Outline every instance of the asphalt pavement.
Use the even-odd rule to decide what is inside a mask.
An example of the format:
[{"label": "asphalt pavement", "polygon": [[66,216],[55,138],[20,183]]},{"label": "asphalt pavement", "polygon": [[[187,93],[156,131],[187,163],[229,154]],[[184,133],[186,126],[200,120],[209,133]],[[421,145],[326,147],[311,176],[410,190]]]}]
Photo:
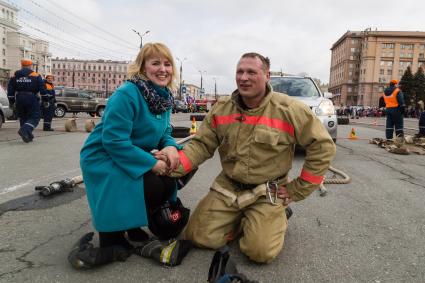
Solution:
[{"label": "asphalt pavement", "polygon": [[[231,257],[237,264],[239,270],[250,278],[263,282],[425,282],[425,176],[425,157],[417,155],[395,155],[368,143],[368,138],[385,136],[382,129],[356,124],[339,126],[336,158],[331,165],[348,173],[352,179],[351,183],[343,185],[327,185],[328,194],[322,198],[317,191],[304,201],[292,204],[294,214],[290,220],[283,252],[269,265],[251,263],[239,250],[236,242],[231,244]],[[66,257],[73,243],[87,232],[93,231],[83,185],[76,188],[74,192],[64,193],[48,199],[41,199],[34,191],[34,186],[44,184],[80,174],[79,163],[79,151],[88,134],[82,131],[71,133],[60,132],[48,133],[40,132],[32,144],[25,144],[20,140],[12,123],[8,123],[0,131],[0,242],[0,282],[206,282],[209,266],[214,252],[210,250],[193,249],[179,267],[165,268],[151,260],[133,256],[123,263],[119,262],[89,271],[75,271],[68,263]],[[207,192],[212,180],[220,170],[219,160],[216,156],[201,166],[194,178],[179,194],[183,202],[192,209]],[[290,176],[295,177],[299,174],[304,159],[303,154],[297,154]],[[173,115],[174,123],[179,126],[191,126],[187,114]],[[359,139],[354,141],[347,138],[353,126]]]}]

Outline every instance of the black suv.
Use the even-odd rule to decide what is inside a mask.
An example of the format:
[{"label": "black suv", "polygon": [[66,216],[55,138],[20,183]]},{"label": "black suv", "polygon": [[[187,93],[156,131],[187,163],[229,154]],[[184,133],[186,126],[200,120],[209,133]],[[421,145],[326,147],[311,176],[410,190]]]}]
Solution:
[{"label": "black suv", "polygon": [[55,87],[56,99],[56,103],[55,116],[61,118],[65,116],[65,113],[74,113],[85,112],[93,116],[98,115],[100,118],[103,114],[104,110],[106,106],[106,99],[100,98],[96,98],[90,94],[84,91],[73,88],[65,87]]}]

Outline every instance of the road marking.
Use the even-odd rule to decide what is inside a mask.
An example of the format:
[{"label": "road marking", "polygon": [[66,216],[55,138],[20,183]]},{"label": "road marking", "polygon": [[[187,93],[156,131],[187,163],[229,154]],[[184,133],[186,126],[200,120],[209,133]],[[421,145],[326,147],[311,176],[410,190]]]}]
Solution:
[{"label": "road marking", "polygon": [[31,179],[23,183],[9,187],[5,188],[0,191],[0,195],[15,191],[32,183],[33,183],[33,180]]}]

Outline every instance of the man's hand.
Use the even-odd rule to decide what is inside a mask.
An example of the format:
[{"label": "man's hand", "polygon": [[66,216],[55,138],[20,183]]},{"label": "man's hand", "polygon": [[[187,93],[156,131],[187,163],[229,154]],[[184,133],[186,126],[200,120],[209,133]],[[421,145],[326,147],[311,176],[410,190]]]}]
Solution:
[{"label": "man's hand", "polygon": [[180,163],[179,159],[180,159],[177,149],[173,146],[168,146],[154,154],[155,158],[156,158],[163,161],[167,163],[169,168],[169,172],[174,171],[178,167]]},{"label": "man's hand", "polygon": [[280,186],[278,189],[278,198],[281,198],[283,200],[283,204],[285,205],[289,205],[292,201],[292,200],[287,191],[285,186]]}]

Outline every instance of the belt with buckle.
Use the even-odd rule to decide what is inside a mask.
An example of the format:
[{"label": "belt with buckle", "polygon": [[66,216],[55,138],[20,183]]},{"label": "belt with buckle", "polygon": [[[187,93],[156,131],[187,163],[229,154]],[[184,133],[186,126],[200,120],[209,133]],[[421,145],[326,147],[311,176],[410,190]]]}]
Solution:
[{"label": "belt with buckle", "polygon": [[227,177],[232,184],[235,188],[235,191],[239,191],[250,190],[254,189],[259,184],[248,184],[242,183],[233,179],[229,177]]}]

